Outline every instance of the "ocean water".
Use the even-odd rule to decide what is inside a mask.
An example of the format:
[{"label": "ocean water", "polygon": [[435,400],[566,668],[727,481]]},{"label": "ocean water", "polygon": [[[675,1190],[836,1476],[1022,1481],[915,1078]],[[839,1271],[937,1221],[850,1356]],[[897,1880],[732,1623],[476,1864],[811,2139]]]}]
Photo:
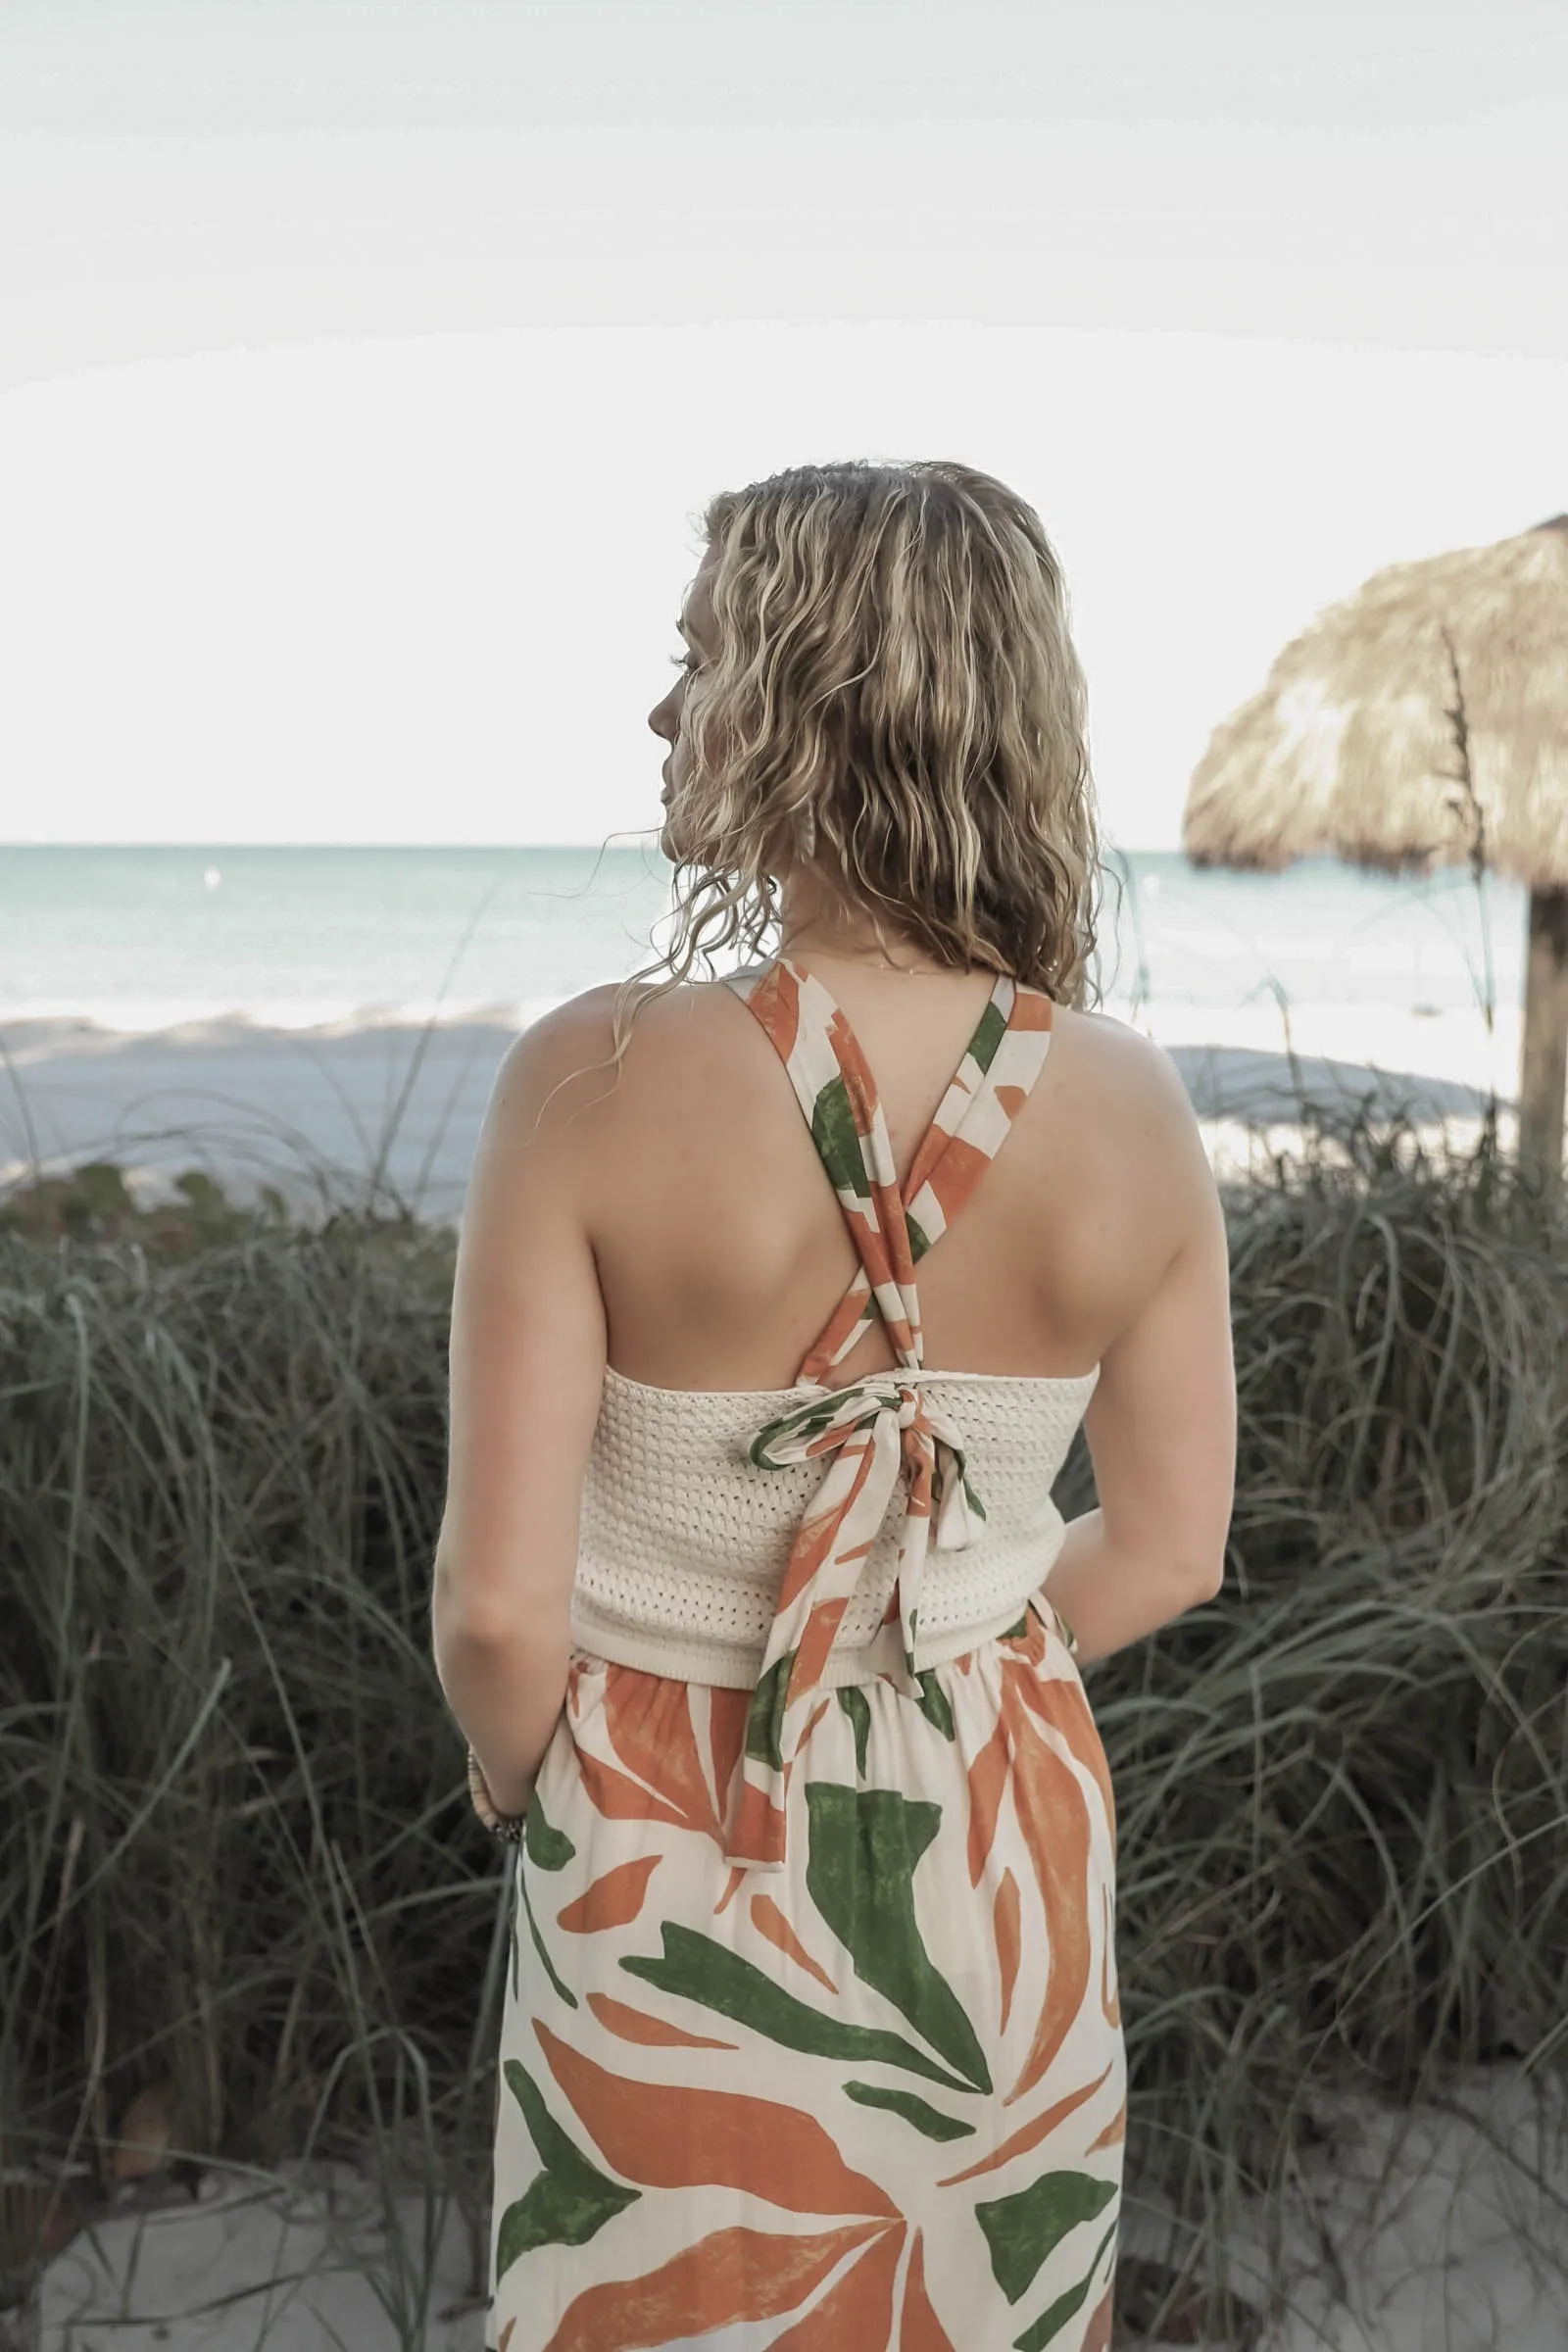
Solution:
[{"label": "ocean water", "polygon": [[[607,849],[515,848],[0,847],[0,1023],[58,1016],[145,1033],[225,1014],[283,1029],[504,1012],[520,1024],[563,998],[636,969],[667,935],[671,871],[652,844]],[[1229,1010],[1261,1004],[1446,1012],[1519,1002],[1523,967],[1525,894],[1490,874],[1479,889],[1465,869],[1396,879],[1317,858],[1268,877],[1194,867],[1177,852],[1107,854],[1097,962],[1105,1009],[1125,1016],[1162,1005]]]}]

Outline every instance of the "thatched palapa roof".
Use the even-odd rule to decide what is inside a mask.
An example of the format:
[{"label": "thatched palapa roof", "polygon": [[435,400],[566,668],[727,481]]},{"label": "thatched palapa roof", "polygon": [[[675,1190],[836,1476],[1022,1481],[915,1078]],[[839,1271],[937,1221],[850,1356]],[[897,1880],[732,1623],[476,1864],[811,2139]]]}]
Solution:
[{"label": "thatched palapa roof", "polygon": [[[1471,861],[1472,856],[1532,891],[1568,889],[1568,514],[1512,538],[1384,569],[1351,597],[1328,609],[1279,655],[1261,691],[1217,727],[1192,779],[1183,822],[1183,848],[1196,863],[1275,869],[1298,858],[1325,855],[1394,869]],[[1466,734],[1472,794],[1463,781]]]}]

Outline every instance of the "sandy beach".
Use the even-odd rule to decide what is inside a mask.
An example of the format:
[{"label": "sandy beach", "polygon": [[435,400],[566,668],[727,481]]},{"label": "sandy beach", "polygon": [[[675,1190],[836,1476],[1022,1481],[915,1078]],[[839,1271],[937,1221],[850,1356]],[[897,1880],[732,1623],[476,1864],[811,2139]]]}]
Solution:
[{"label": "sandy beach", "polygon": [[[381,1170],[383,1193],[435,1219],[459,1215],[480,1124],[498,1064],[518,1025],[514,1006],[423,1027],[370,1017],[309,1028],[270,1028],[230,1015],[139,1034],[58,1017],[0,1023],[0,1191],[36,1166],[48,1174],[96,1156],[121,1162],[138,1198],[160,1199],[179,1170],[201,1166],[242,1200],[270,1181],[303,1211],[321,1196],[311,1169],[330,1167],[363,1181],[396,1119]],[[1255,1151],[1290,1141],[1298,1130],[1303,1101],[1335,1116],[1363,1102],[1386,1110],[1406,1104],[1428,1137],[1473,1137],[1489,1084],[1511,1097],[1518,1053],[1518,1011],[1499,1013],[1491,1037],[1478,1013],[1418,1014],[1342,1006],[1297,1007],[1288,1028],[1271,1003],[1223,1013],[1178,1003],[1143,1007],[1132,1022],[1170,1051],[1186,1084],[1218,1171],[1245,1170]]]},{"label": "sandy beach", "polygon": [[[1550,2248],[1568,2262],[1568,2117],[1560,2091],[1538,2100],[1517,2064],[1490,2065],[1453,2083],[1448,2106],[1415,2109],[1396,2152],[1398,2118],[1369,2097],[1343,2098],[1332,2106],[1333,2144],[1317,2154],[1280,2215],[1288,2256],[1288,2312],[1276,2326],[1234,2339],[1235,2352],[1562,2352],[1568,2333],[1561,2286],[1527,2250]],[[154,2180],[122,2188],[115,2207],[82,2228],[44,2273],[35,2315],[37,2352],[64,2352],[109,2340],[130,2352],[320,2352],[327,2346],[393,2352],[403,2341],[432,2352],[481,2352],[485,2312],[473,2292],[470,2245],[455,2207],[439,2212],[419,2194],[396,2195],[388,2213],[368,2177],[344,2164],[289,2165],[275,2185],[213,2166],[189,2188]],[[1158,2218],[1127,2207],[1120,2257],[1124,2269],[1166,2252]],[[1239,2246],[1236,2288],[1262,2275],[1263,2213],[1254,2205]],[[1155,2339],[1119,2334],[1111,2352],[1156,2352]]]}]

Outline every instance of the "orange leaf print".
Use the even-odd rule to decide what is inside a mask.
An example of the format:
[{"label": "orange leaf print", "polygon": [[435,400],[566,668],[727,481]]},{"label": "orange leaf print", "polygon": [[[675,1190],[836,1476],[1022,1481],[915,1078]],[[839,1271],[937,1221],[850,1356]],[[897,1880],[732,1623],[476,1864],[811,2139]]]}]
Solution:
[{"label": "orange leaf print", "polygon": [[[935,1119],[922,1138],[906,1177],[905,1190],[906,1200],[912,1205],[924,1187],[930,1172],[945,1152],[951,1131],[951,1122],[945,1126]],[[968,1090],[964,1087],[963,1092],[968,1099]]]},{"label": "orange leaf print", "polygon": [[917,2230],[913,2236],[897,2352],[956,2352],[931,2304],[924,2282],[922,2237]]},{"label": "orange leaf print", "polygon": [[1102,1795],[1114,1849],[1115,1818],[1114,1794],[1102,1742],[1081,1684],[1065,1676],[1041,1678],[1022,1665],[1008,1665],[1004,1673],[1015,1680],[1017,1692],[1040,1718],[1054,1727],[1075,1759],[1091,1773]]},{"label": "orange leaf print", "polygon": [[557,1924],[566,1932],[588,1934],[631,1923],[641,1910],[650,1878],[662,1859],[658,1853],[637,1857],[607,1871],[557,1914]]},{"label": "orange leaf print", "polygon": [[1042,1722],[1055,1722],[1054,1714],[1047,1695],[1046,1685],[1048,1678],[1042,1676],[1039,1670],[1041,1658],[1030,1657],[1027,1671],[1019,1671],[1012,1660],[1005,1661],[1004,1670],[1011,1668],[1016,1688],[1014,1693]]},{"label": "orange leaf print", "polygon": [[862,1320],[865,1295],[858,1277],[852,1284],[808,1358],[802,1367],[801,1379],[815,1378],[821,1370],[832,1368],[840,1348],[851,1331],[856,1330]]},{"label": "orange leaf print", "polygon": [[751,1690],[712,1687],[706,1693],[709,1710],[709,1742],[720,1820],[726,1814],[728,1796],[743,1749],[752,1695]]},{"label": "orange leaf print", "polygon": [[792,1698],[799,1698],[809,1693],[819,1681],[848,1605],[848,1596],[821,1601],[809,1611],[790,1678]]},{"label": "orange leaf print", "polygon": [[831,1977],[808,1953],[773,1898],[765,1894],[753,1896],[750,1908],[751,1920],[760,1934],[825,1987],[828,1992],[837,1995],[838,1988]]},{"label": "orange leaf print", "polygon": [[1008,1867],[1004,1872],[995,1896],[993,1924],[1001,1981],[1000,2024],[1003,2029],[1006,2027],[1020,1956],[1020,1901],[1018,1886]]},{"label": "orange leaf print", "polygon": [[797,1042],[800,1019],[800,990],[794,976],[777,963],[763,978],[748,999],[749,1006],[772,1041],[786,1063]]},{"label": "orange leaf print", "polygon": [[851,1464],[854,1473],[844,1491],[819,1511],[810,1511],[802,1519],[780,1586],[776,1605],[777,1611],[785,1611],[807,1587],[811,1577],[832,1552],[835,1538],[867,1482],[875,1460],[875,1447],[869,1430],[855,1431],[824,1449],[838,1452],[838,1462],[828,1476],[837,1477],[839,1464]]},{"label": "orange leaf print", "polygon": [[737,1809],[731,1850],[759,1863],[773,1864],[783,1860],[786,1841],[786,1817],[783,1811],[771,1803],[763,1789],[749,1782],[744,1785]]},{"label": "orange leaf print", "polygon": [[509,2319],[501,2332],[499,2340],[499,2352],[507,2352],[516,2324],[514,2316]]},{"label": "orange leaf print", "polygon": [[1113,2309],[1113,2285],[1107,2287],[1090,2319],[1083,2339],[1083,2352],[1109,2352],[1112,2338]]},{"label": "orange leaf print", "polygon": [[[858,1209],[845,1208],[844,1214],[869,1283],[874,1287],[884,1287],[892,1281],[883,1233],[874,1220]],[[889,1317],[887,1326],[889,1345],[897,1350],[899,1344],[895,1327],[901,1319],[896,1314]]]},{"label": "orange leaf print", "polygon": [[687,1686],[673,1680],[611,1666],[604,1708],[611,1744],[625,1768],[657,1793],[688,1827],[720,1836],[713,1795],[703,1772],[691,1713],[691,1692]]},{"label": "orange leaf print", "polygon": [[1000,1715],[995,1730],[972,1763],[968,1772],[969,1807],[968,1858],[971,1886],[978,1886],[994,1841],[1001,1805],[1009,1775],[1009,1750],[1005,1719]]},{"label": "orange leaf print", "polygon": [[578,1774],[591,1805],[606,1819],[642,1820],[678,1828],[689,1827],[684,1815],[583,1748],[575,1750]]},{"label": "orange leaf print", "polygon": [[746,1869],[735,1864],[729,1871],[724,1890],[714,1908],[715,1918],[724,1911],[744,1882],[746,1875]]},{"label": "orange leaf print", "polygon": [[844,2352],[844,2348],[883,2346],[890,2341],[893,2313],[893,2298],[905,2233],[902,2227],[885,2230],[811,2311],[774,2339],[769,2352]]},{"label": "orange leaf print", "polygon": [[875,1258],[886,1258],[881,1234],[864,1209],[844,1209],[844,1221],[847,1225],[860,1261],[860,1270],[868,1283],[872,1278],[865,1262],[865,1252],[870,1251]]},{"label": "orange leaf print", "polygon": [[972,1196],[991,1163],[991,1156],[960,1136],[954,1135],[926,1179],[950,1225]]},{"label": "orange leaf print", "polygon": [[640,2352],[727,2326],[784,2316],[808,2298],[849,2253],[884,2231],[878,2225],[870,2224],[808,2235],[785,2236],[737,2226],[714,2232],[643,2277],[592,2286],[572,2301],[544,2352]]},{"label": "orange leaf print", "polygon": [[[802,1743],[808,1740],[827,1714],[832,1701],[824,1696],[805,1725],[802,1735]],[[785,1770],[793,1771],[794,1765],[793,1761]]]},{"label": "orange leaf print", "polygon": [[739,2046],[731,2042],[697,2034],[653,2017],[602,1992],[590,1991],[585,1996],[589,2009],[605,2029],[629,2042],[641,2045],[734,2050]]},{"label": "orange leaf print", "polygon": [[937,2183],[942,2187],[955,2186],[993,2172],[1034,2147],[1095,2094],[1107,2079],[1111,2068],[1107,2066],[1101,2074],[1056,2101],[973,2164]]},{"label": "orange leaf print", "polygon": [[[843,1520],[845,1507],[842,1501],[819,1512],[806,1514],[800,1523],[779,1588],[776,1609],[781,1613],[807,1589],[817,1570],[830,1555],[834,1538]],[[850,1450],[848,1443],[844,1448],[846,1457]]]},{"label": "orange leaf print", "polygon": [[713,2091],[665,2082],[650,2083],[612,2075],[567,2045],[536,2018],[533,2027],[555,2079],[611,2169],[644,2187],[728,2187],[798,2213],[873,2215],[896,2220],[897,2209],[875,2182],[846,2166],[826,2129],[808,2114],[750,2094]]},{"label": "orange leaf print", "polygon": [[842,1009],[835,1004],[829,1014],[828,1028],[854,1115],[857,1134],[863,1142],[871,1136],[878,1100],[874,1080],[856,1037]]},{"label": "orange leaf print", "polygon": [[1012,1677],[1004,1677],[1003,1717],[1011,1734],[1013,1805],[1040,1889],[1046,1915],[1049,1961],[1046,1994],[1030,2052],[1005,2103],[1011,2103],[1041,2080],[1055,2057],[1080,2011],[1089,1984],[1091,1961],[1089,1862],[1090,1825],[1083,1793],[1072,1767],[1056,1755],[1017,1699]]}]

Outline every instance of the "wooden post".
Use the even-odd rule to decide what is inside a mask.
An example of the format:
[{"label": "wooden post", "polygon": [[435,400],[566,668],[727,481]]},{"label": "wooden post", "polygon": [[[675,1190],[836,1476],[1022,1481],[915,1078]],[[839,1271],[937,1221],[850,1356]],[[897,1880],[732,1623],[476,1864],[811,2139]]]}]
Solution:
[{"label": "wooden post", "polygon": [[1562,1173],[1566,1072],[1568,1068],[1568,887],[1534,891],[1530,897],[1525,984],[1525,1003],[1520,1070],[1519,1160],[1543,1175],[1554,1178]]}]

